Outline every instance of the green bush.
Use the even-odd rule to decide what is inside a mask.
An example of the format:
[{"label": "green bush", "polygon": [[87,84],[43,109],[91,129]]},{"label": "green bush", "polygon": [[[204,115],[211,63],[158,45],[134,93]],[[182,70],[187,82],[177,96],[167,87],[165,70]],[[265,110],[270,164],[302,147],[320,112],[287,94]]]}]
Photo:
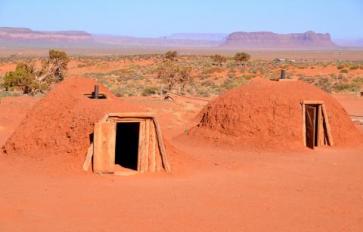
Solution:
[{"label": "green bush", "polygon": [[156,87],[148,87],[144,88],[144,89],[142,93],[142,96],[147,96],[154,95],[159,93],[159,89]]},{"label": "green bush", "polygon": [[66,53],[62,51],[52,49],[49,51],[49,55],[48,59],[43,62],[41,70],[36,70],[32,64],[22,63],[18,63],[14,71],[7,72],[4,77],[1,86],[7,91],[22,91],[23,94],[34,94],[39,92],[43,92],[49,89],[50,85],[63,80],[69,59]]},{"label": "green bush", "polygon": [[7,91],[11,90],[22,91],[23,94],[30,94],[41,88],[41,84],[37,80],[34,71],[33,67],[29,65],[23,63],[19,63],[16,67],[15,71],[11,71],[5,74],[4,78],[3,79],[2,87]]},{"label": "green bush", "polygon": [[338,83],[334,85],[333,88],[336,92],[356,92],[360,90],[360,86],[354,83]]},{"label": "green bush", "polygon": [[240,53],[236,53],[234,57],[234,59],[237,63],[242,64],[245,62],[249,61],[251,57],[250,54],[243,52],[238,52]]}]

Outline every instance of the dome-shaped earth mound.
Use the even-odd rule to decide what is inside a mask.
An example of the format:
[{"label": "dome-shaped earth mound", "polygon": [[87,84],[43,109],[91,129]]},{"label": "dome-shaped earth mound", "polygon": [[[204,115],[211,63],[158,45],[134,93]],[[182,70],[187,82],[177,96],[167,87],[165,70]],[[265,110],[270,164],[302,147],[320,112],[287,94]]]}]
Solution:
[{"label": "dome-shaped earth mound", "polygon": [[303,101],[308,101],[323,102],[330,126],[330,133],[336,146],[344,146],[361,143],[362,141],[362,136],[356,128],[345,111],[337,101],[328,94],[313,86],[299,81],[271,81],[260,78],[258,78],[238,88],[229,91],[210,102],[200,113],[200,123],[190,131],[190,135],[200,138],[206,138],[220,143],[251,148],[252,149],[277,149],[281,148],[286,149],[296,149],[304,147],[304,124]]},{"label": "dome-shaped earth mound", "polygon": [[3,148],[4,153],[30,156],[39,158],[53,154],[68,156],[81,159],[86,155],[87,149],[90,144],[90,139],[95,123],[101,119],[106,113],[115,112],[137,112],[141,111],[140,107],[129,104],[117,98],[109,91],[101,85],[100,92],[106,95],[106,99],[91,99],[89,96],[97,83],[94,79],[75,77],[67,79],[60,83],[33,107],[21,124],[7,141]]}]

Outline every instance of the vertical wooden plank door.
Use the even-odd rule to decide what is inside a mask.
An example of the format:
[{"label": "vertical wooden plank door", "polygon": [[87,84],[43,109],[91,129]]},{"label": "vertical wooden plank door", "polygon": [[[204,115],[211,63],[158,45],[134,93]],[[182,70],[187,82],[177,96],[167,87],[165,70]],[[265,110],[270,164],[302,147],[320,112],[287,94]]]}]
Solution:
[{"label": "vertical wooden plank door", "polygon": [[116,134],[116,123],[112,122],[99,122],[101,123],[96,123],[94,131],[94,155],[93,162],[94,172],[99,173],[113,173],[115,164],[115,156]]},{"label": "vertical wooden plank door", "polygon": [[313,150],[316,144],[316,125],[317,111],[315,106],[310,105],[306,105],[305,108],[305,113],[306,121],[305,119],[306,127],[306,145]]}]

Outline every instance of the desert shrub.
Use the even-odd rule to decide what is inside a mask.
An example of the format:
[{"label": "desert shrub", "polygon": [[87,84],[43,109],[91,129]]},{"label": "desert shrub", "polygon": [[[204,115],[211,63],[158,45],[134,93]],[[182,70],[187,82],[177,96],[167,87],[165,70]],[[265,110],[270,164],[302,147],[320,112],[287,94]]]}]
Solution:
[{"label": "desert shrub", "polygon": [[214,81],[208,80],[201,82],[201,86],[209,87],[213,86],[213,87],[217,85],[213,82]]},{"label": "desert shrub", "polygon": [[221,55],[217,54],[212,56],[211,55],[212,62],[213,60],[213,65],[215,65],[222,66],[224,62],[225,63],[227,60],[227,58]]},{"label": "desert shrub", "polygon": [[23,63],[19,63],[16,67],[15,71],[11,71],[6,73],[3,79],[2,87],[7,91],[12,90],[18,91],[22,91],[23,94],[31,94],[40,89],[41,85],[41,83],[36,79],[36,75],[34,71],[34,69],[32,65],[28,65]]},{"label": "desert shrub", "polygon": [[352,83],[336,83],[333,87],[334,91],[339,92],[356,92],[360,90],[360,86],[358,84]]},{"label": "desert shrub", "polygon": [[345,65],[341,65],[343,64],[339,65],[338,64],[337,69],[339,69],[340,70],[345,68]]},{"label": "desert shrub", "polygon": [[341,68],[340,73],[347,73],[350,72],[346,69],[342,69]]},{"label": "desert shrub", "polygon": [[159,93],[159,89],[156,87],[145,87],[142,93],[142,96],[148,96],[152,95],[157,94]]},{"label": "desert shrub", "polygon": [[361,86],[363,85],[363,77],[357,77],[353,79],[352,82],[353,84]]},{"label": "desert shrub", "polygon": [[208,97],[212,94],[210,94],[208,89],[206,88],[198,88],[197,91],[197,96],[206,97]]},{"label": "desert shrub", "polygon": [[234,56],[234,59],[237,64],[243,64],[248,61],[249,61],[251,57],[250,54],[243,52],[238,52],[240,53],[236,53]]},{"label": "desert shrub", "polygon": [[240,77],[229,76],[222,84],[221,87],[220,85],[221,89],[224,89],[228,90],[234,88],[235,88],[245,83],[246,83],[247,80],[242,76]]},{"label": "desert shrub", "polygon": [[170,91],[176,87],[178,84],[182,91],[183,91],[186,85],[192,81],[192,77],[191,75],[192,69],[189,67],[181,66],[171,61],[165,61],[167,62],[163,62],[161,66],[159,67],[157,77],[163,81],[167,86],[167,90]]},{"label": "desert shrub", "polygon": [[178,67],[175,63],[170,61],[165,61],[167,62],[162,63],[158,70],[157,77],[163,81],[167,86],[168,91],[172,90],[177,83],[178,82],[177,75]]},{"label": "desert shrub", "polygon": [[3,81],[1,85],[6,91],[22,91],[23,94],[31,94],[31,95],[48,90],[51,84],[57,82],[64,80],[65,72],[69,59],[66,53],[62,51],[54,50],[50,50],[48,59],[43,62],[41,70],[36,70],[30,62],[26,63],[18,63],[14,71],[11,71],[5,74]]},{"label": "desert shrub", "polygon": [[164,56],[165,59],[168,60],[173,61],[177,59],[177,51],[167,51]]},{"label": "desert shrub", "polygon": [[47,79],[47,81],[51,83],[56,82],[62,81],[64,79],[65,75],[65,71],[67,70],[67,66],[70,60],[67,54],[63,51],[52,49],[50,50],[49,51],[49,56],[48,58],[43,64],[42,70],[40,72],[40,78],[39,76],[40,81]]},{"label": "desert shrub", "polygon": [[318,78],[316,82],[315,81],[314,85],[323,90],[327,92],[331,92],[332,91],[332,87],[333,87],[331,82],[328,78],[322,77],[324,78]]}]

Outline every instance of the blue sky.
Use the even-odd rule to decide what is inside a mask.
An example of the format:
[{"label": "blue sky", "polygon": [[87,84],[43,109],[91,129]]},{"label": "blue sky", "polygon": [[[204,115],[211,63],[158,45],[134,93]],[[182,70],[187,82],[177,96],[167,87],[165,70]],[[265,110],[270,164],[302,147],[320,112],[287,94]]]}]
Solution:
[{"label": "blue sky", "polygon": [[37,30],[84,30],[92,33],[139,36],[161,36],[181,32],[204,33],[227,33],[235,31],[271,31],[279,33],[302,32],[309,30],[331,33],[334,38],[340,39],[344,38],[348,39],[363,38],[363,0],[257,0],[253,1],[233,0],[211,0],[207,1],[197,0],[119,0],[78,0],[0,0],[0,26],[27,27]]}]

